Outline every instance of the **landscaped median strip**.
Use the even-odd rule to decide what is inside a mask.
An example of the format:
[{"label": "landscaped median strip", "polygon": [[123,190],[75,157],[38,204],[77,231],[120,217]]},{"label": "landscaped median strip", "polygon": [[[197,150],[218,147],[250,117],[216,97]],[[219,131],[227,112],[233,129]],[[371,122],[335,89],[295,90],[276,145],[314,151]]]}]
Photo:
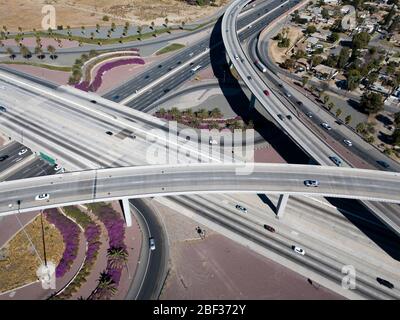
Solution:
[{"label": "landscaped median strip", "polygon": [[67,207],[60,209],[63,213],[83,229],[86,242],[86,256],[84,261],[76,275],[64,288],[53,296],[52,299],[70,299],[74,293],[78,291],[82,284],[85,283],[96,260],[101,243],[100,240],[101,229],[88,215],[80,210],[76,207]]}]

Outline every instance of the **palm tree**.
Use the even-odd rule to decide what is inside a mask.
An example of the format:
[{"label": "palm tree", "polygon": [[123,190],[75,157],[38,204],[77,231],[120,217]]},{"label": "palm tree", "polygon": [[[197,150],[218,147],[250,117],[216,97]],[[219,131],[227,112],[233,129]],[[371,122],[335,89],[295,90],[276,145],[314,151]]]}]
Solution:
[{"label": "palm tree", "polygon": [[139,35],[139,40],[141,40],[142,28],[142,26],[138,26],[137,28],[137,32]]},{"label": "palm tree", "polygon": [[181,29],[183,29],[185,25],[185,21],[182,21],[181,24]]},{"label": "palm tree", "polygon": [[94,34],[92,31],[90,34],[90,39],[93,40],[94,38]]},{"label": "palm tree", "polygon": [[6,51],[7,54],[9,55],[10,59],[14,60],[16,56],[12,48],[7,48]]},{"label": "palm tree", "polygon": [[25,46],[21,46],[20,48],[20,52],[23,57],[27,59],[31,58],[32,55],[29,49]]},{"label": "palm tree", "polygon": [[43,59],[44,58],[43,51],[41,48],[42,47],[37,46],[36,48],[35,46],[34,52],[36,56],[40,59]]},{"label": "palm tree", "polygon": [[110,266],[113,268],[117,269],[121,269],[126,263],[128,259],[128,253],[125,248],[119,247],[112,247],[107,250],[107,257],[109,261]]},{"label": "palm tree", "polygon": [[85,26],[81,26],[81,33],[84,34],[85,34]]},{"label": "palm tree", "polygon": [[165,18],[164,23],[165,21],[165,27],[168,27],[169,20],[167,19],[169,18]]},{"label": "palm tree", "polygon": [[151,29],[154,30],[155,24],[153,20],[151,23]]},{"label": "palm tree", "polygon": [[114,32],[116,27],[116,25],[113,21],[111,25],[111,31]]},{"label": "palm tree", "polygon": [[98,24],[96,24],[96,33],[99,33],[100,25]]},{"label": "palm tree", "polygon": [[50,45],[47,48],[47,50],[50,54],[50,58],[52,59],[56,59],[57,57],[57,55],[55,55],[56,50],[54,46]]},{"label": "palm tree", "polygon": [[109,274],[105,271],[103,271],[100,275],[97,286],[93,293],[90,295],[88,299],[110,299],[117,291],[117,287],[116,289],[115,283]]},{"label": "palm tree", "polygon": [[222,114],[219,108],[215,108],[211,110],[210,114],[212,118],[221,118],[222,116]]}]

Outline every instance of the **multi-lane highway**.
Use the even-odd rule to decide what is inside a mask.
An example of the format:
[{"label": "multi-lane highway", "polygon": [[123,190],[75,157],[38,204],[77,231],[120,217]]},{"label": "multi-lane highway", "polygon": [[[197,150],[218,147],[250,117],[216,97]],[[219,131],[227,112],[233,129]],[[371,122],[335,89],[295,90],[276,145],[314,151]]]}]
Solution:
[{"label": "multi-lane highway", "polygon": [[[249,88],[254,96],[261,104],[260,113],[268,117],[272,117],[277,124],[289,135],[294,142],[319,164],[329,166],[333,166],[331,158],[337,156],[336,151],[312,131],[299,119],[298,115],[285,105],[271,89],[265,83],[257,71],[253,61],[248,59],[241,44],[238,34],[237,19],[240,12],[250,0],[235,0],[227,9],[222,21],[222,35],[228,56],[240,76]],[[373,211],[382,221],[395,230],[400,234],[400,215],[396,214],[396,209],[387,204],[377,207],[375,204],[366,202],[365,205]],[[287,0],[280,5],[283,6],[288,6],[292,7],[300,2]],[[344,160],[341,165],[348,166],[352,165]],[[284,120],[288,114],[292,120]]]},{"label": "multi-lane highway", "polygon": [[[0,212],[11,214],[20,211],[29,211],[40,208],[47,208],[74,204],[118,199],[126,197],[148,197],[156,195],[188,194],[192,193],[239,192],[279,194],[297,194],[382,201],[400,203],[399,191],[400,183],[400,174],[370,170],[302,165],[260,164],[248,164],[253,169],[247,174],[243,174],[243,164],[205,164],[154,166],[141,166],[109,169],[91,170],[4,182],[0,183]],[[319,187],[309,187],[305,185],[305,181],[310,179],[319,181]],[[38,200],[35,196],[48,193],[48,199]],[[16,206],[19,201],[20,205]]]},{"label": "multi-lane highway", "polygon": [[[224,47],[222,42],[221,33],[220,20],[215,25],[213,32],[209,35],[195,44],[164,60],[147,69],[139,75],[122,85],[117,87],[103,96],[106,98],[118,102],[122,102],[128,106],[141,111],[147,112],[154,108],[154,103],[169,92],[175,89],[195,75],[191,70],[197,66],[202,66],[196,72],[209,66],[213,59],[216,64],[217,60],[224,61]],[[263,2],[250,11],[243,13],[238,20],[238,28],[243,29],[242,33],[242,37],[246,37],[258,31],[257,27],[253,28],[245,28],[258,19],[264,23],[268,23],[288,9],[288,6],[280,7],[275,11],[271,11],[282,2],[278,0],[273,1]]]}]

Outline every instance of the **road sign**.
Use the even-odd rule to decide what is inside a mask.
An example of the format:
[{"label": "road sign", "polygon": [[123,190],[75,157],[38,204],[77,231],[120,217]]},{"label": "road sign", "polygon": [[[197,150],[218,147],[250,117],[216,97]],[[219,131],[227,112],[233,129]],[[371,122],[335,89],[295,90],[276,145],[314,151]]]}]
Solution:
[{"label": "road sign", "polygon": [[42,152],[40,152],[40,157],[44,160],[48,162],[52,165],[55,165],[56,164],[56,160],[46,154]]}]

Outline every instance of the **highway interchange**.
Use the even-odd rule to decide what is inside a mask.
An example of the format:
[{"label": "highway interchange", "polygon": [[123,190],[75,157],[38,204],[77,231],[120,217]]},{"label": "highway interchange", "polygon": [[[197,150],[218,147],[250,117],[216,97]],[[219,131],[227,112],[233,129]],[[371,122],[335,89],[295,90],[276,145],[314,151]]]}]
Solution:
[{"label": "highway interchange", "polygon": [[[90,101],[95,96],[87,95],[89,101],[83,102],[84,97],[68,88],[58,88],[51,98],[37,99],[38,92],[21,84],[17,85],[8,78],[4,84],[13,94],[0,95],[10,107],[10,111],[0,125],[17,141],[23,129],[25,143],[37,152],[43,150],[53,155],[70,170],[147,164],[147,160],[139,150],[145,150],[147,139],[137,130],[152,127],[164,128],[165,124],[128,108],[96,98],[95,113]],[[342,258],[331,261],[311,254],[304,257],[294,257],[288,254],[289,250],[288,242],[281,239],[270,240],[274,236],[268,235],[268,242],[264,239],[266,235],[260,231],[250,232],[253,228],[241,217],[223,212],[222,207],[213,211],[204,207],[204,202],[218,196],[192,196],[188,197],[173,197],[174,201],[193,207],[196,203],[203,202],[203,215],[220,223],[272,251],[283,252],[292,260],[337,281]],[[268,110],[274,110],[268,117],[274,117],[274,121],[281,126],[296,140],[303,137],[309,137],[297,144],[308,153],[314,155],[314,159],[324,165],[332,165],[326,159],[333,153],[332,148],[323,144],[316,145],[314,134],[309,132],[302,123],[297,121],[281,124],[276,114],[282,111],[277,107],[281,102],[272,94],[272,103],[263,97],[264,83],[260,78],[260,86],[254,90],[261,102],[265,101]],[[162,66],[156,76],[148,80],[147,86],[170,71],[169,66],[176,66],[179,60],[183,64],[201,54],[207,53],[194,62],[194,66],[205,62],[204,67],[210,63],[206,49],[211,41],[206,39],[198,45],[181,51],[182,56],[169,58]],[[398,289],[391,292],[375,283],[374,275],[362,274],[362,284],[358,289],[361,296],[380,298],[398,298]],[[135,80],[121,87],[121,93],[117,90],[104,97],[112,99],[116,95],[120,95],[117,100],[121,101],[140,88],[134,87],[139,84],[143,87],[143,82]],[[145,93],[127,103],[128,107],[148,111],[153,103],[152,94]],[[251,58],[241,78],[249,87],[260,76],[254,68]],[[177,85],[193,76],[189,70],[193,67],[189,65],[173,76]],[[105,133],[106,129],[118,133],[128,129],[129,132],[115,148],[116,136],[108,137]],[[165,88],[174,89],[168,76],[166,77],[163,86],[157,85],[157,98],[166,94]],[[251,28],[245,29],[249,36],[261,31],[267,20],[262,20]],[[394,201],[398,199],[397,187],[393,187],[388,190],[380,189],[384,194],[392,194]],[[32,195],[40,191],[34,190],[27,199],[23,199],[22,206],[27,205],[33,200]],[[384,204],[373,204],[382,211],[389,208]],[[398,207],[390,209],[393,217],[398,217]],[[298,186],[304,189],[304,176],[298,181]],[[271,3],[271,7],[281,6],[280,0]],[[6,195],[2,208],[8,207],[9,202]],[[73,192],[69,199],[78,200],[77,194]],[[254,16],[247,20],[247,24],[255,20]],[[64,101],[69,99],[76,103],[70,104]],[[238,45],[234,36],[230,41]],[[234,53],[231,53],[232,61],[235,65]],[[146,77],[147,70],[138,77]],[[333,270],[327,271],[327,263],[331,269],[334,264]],[[347,185],[347,192],[351,193],[352,189]],[[140,152],[132,154],[132,148]],[[277,9],[276,16],[283,14]],[[140,129],[136,122],[142,121]],[[232,225],[233,220],[241,226]],[[253,80],[246,79],[249,73]],[[394,178],[394,184],[398,183],[398,178]],[[253,191],[261,191],[266,189],[261,188]],[[292,2],[288,2],[287,7],[291,6]],[[231,30],[236,28],[232,23]],[[247,53],[241,52],[244,58]],[[58,126],[62,122],[62,129]],[[313,247],[309,243],[306,247]],[[11,81],[14,87],[9,86]],[[214,201],[208,204],[209,208]],[[368,189],[368,184],[363,186]],[[237,69],[240,74],[240,66]],[[26,101],[32,102],[26,105]],[[371,181],[369,186],[374,185]],[[205,159],[197,160],[203,162]],[[15,197],[11,199],[15,202]]]}]

